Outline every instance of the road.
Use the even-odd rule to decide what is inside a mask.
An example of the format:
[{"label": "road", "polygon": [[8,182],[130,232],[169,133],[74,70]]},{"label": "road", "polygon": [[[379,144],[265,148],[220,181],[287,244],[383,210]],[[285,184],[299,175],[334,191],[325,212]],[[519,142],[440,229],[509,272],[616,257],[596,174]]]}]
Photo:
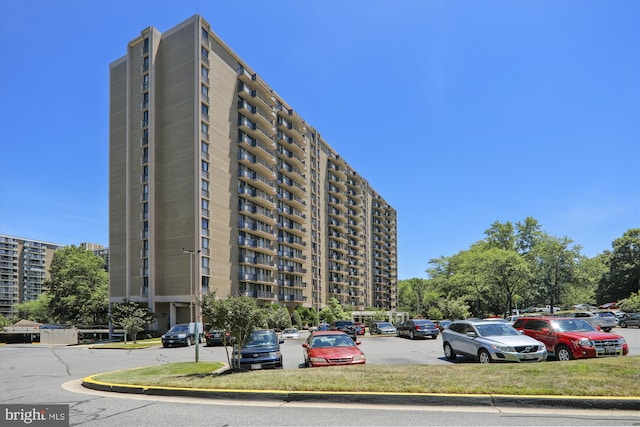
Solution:
[{"label": "road", "polygon": [[[70,404],[70,425],[103,426],[115,426],[280,425],[294,426],[307,425],[341,426],[358,425],[522,425],[640,425],[640,416],[637,412],[623,411],[567,410],[536,408],[529,410],[493,407],[440,407],[428,406],[414,407],[319,404],[304,402],[276,402],[222,401],[216,400],[103,393],[84,389],[79,384],[82,377],[101,372],[181,361],[189,361],[194,359],[194,347],[165,349],[160,347],[143,350],[101,350],[82,347],[50,347],[39,345],[2,345],[0,349],[0,403],[45,404]],[[441,339],[413,341],[392,337],[367,337],[362,339],[361,347],[368,357],[368,363],[418,363],[451,364],[442,358]],[[283,346],[286,369],[297,369],[302,360],[302,340],[286,342]],[[222,347],[200,347],[201,360],[227,360]],[[640,329],[618,330],[631,342],[632,354],[640,354]]]}]

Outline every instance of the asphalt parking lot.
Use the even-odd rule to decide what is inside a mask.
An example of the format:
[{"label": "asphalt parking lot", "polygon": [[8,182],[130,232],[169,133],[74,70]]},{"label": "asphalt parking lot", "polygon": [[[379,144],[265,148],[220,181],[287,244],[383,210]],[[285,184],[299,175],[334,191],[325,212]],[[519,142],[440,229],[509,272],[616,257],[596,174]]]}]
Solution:
[{"label": "asphalt parking lot", "polygon": [[[405,364],[449,365],[453,363],[476,363],[473,361],[459,356],[455,362],[450,362],[444,357],[441,338],[412,340],[393,336],[372,336],[368,333],[364,336],[359,336],[361,350],[366,354],[368,364],[389,365]],[[287,339],[281,347],[285,369],[299,369],[304,360],[302,344],[308,335],[308,331],[302,331],[299,339]],[[614,328],[611,332],[625,337],[629,345],[631,355],[640,355],[640,328]],[[200,351],[203,360],[213,360],[226,361],[224,347],[207,347],[201,346]],[[166,350],[193,352],[193,347],[188,348],[183,347]],[[228,350],[231,354],[231,346]]]}]

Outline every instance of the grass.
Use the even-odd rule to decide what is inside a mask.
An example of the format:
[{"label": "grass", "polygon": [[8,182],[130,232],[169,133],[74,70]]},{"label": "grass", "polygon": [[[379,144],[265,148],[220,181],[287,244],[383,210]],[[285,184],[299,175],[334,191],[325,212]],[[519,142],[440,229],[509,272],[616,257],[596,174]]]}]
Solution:
[{"label": "grass", "polygon": [[95,349],[143,349],[155,346],[161,345],[161,338],[152,338],[154,339],[138,340],[134,343],[133,341],[127,341],[126,345],[123,341],[117,342],[112,342],[96,344],[91,345],[90,348]]},{"label": "grass", "polygon": [[224,365],[216,362],[196,362],[174,363],[95,375],[93,379],[108,383],[191,388],[256,390],[422,393],[485,394],[599,396],[617,397],[640,397],[640,356],[614,358],[520,364],[498,364],[482,365],[473,363],[444,366],[426,365],[404,365],[398,366],[372,365],[307,369],[256,371],[225,375],[215,372]]}]

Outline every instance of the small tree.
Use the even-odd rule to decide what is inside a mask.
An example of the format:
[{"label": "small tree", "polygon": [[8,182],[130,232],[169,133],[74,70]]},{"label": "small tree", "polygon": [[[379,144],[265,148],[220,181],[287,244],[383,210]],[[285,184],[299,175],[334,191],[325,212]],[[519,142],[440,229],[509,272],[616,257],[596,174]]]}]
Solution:
[{"label": "small tree", "polygon": [[349,313],[345,312],[339,302],[336,298],[331,298],[328,302],[327,306],[321,310],[319,315],[320,319],[326,321],[327,323],[331,323],[337,320],[348,320],[352,317]]},{"label": "small tree", "polygon": [[253,298],[242,296],[237,296],[229,297],[224,300],[218,300],[214,292],[203,296],[201,303],[202,312],[210,321],[213,328],[229,332],[234,339],[234,355],[233,360],[229,357],[228,349],[225,342],[225,349],[227,353],[227,357],[230,367],[240,369],[241,348],[248,342],[250,337],[254,330],[263,326],[266,320],[264,315],[264,311],[259,308]]},{"label": "small tree", "polygon": [[273,304],[264,307],[267,324],[267,328],[281,330],[292,326],[291,318],[286,307],[275,304]]},{"label": "small tree", "polygon": [[124,337],[125,345],[127,342],[127,336],[129,335],[135,343],[137,340],[137,334],[142,331],[143,331],[145,326],[154,321],[154,313],[147,307],[137,302],[125,300],[123,303],[115,303],[112,310],[112,321],[114,325],[123,328],[124,332]]},{"label": "small tree", "polygon": [[302,319],[298,311],[296,310],[295,309],[291,315],[291,324],[298,328],[298,329],[302,329],[303,328],[303,324]]}]

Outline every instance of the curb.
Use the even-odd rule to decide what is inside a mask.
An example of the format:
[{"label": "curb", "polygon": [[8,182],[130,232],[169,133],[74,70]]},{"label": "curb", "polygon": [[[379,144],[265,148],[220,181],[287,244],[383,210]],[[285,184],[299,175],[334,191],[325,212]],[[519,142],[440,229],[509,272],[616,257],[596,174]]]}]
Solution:
[{"label": "curb", "polygon": [[314,402],[405,405],[426,405],[506,407],[547,407],[571,409],[601,409],[640,410],[640,398],[632,397],[611,397],[500,395],[454,394],[421,393],[331,392],[300,392],[269,390],[243,390],[154,387],[136,385],[107,383],[96,380],[91,375],[82,379],[82,387],[99,391],[148,395],[193,397],[219,399],[260,400],[275,400],[285,402],[298,402],[305,401]]}]

